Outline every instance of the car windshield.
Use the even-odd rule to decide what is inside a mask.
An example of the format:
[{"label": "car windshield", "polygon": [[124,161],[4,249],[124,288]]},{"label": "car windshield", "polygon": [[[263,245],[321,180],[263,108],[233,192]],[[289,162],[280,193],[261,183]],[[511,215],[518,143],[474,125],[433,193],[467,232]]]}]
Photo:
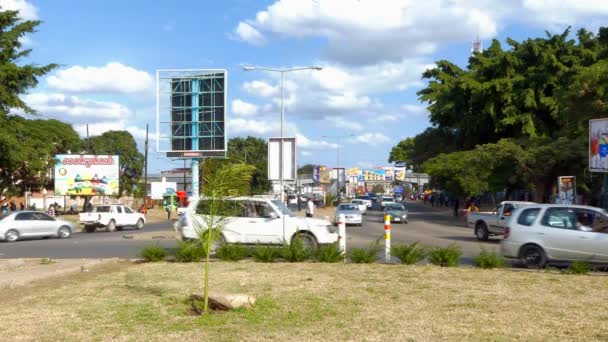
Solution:
[{"label": "car windshield", "polygon": [[350,204],[341,204],[338,208],[338,210],[344,210],[349,211],[354,210],[358,210],[358,207],[356,205]]},{"label": "car windshield", "polygon": [[393,198],[391,197],[383,197],[383,198],[382,200],[386,202],[392,202],[393,200]]},{"label": "car windshield", "polygon": [[351,203],[356,204],[362,204],[362,201],[360,200],[352,200]]},{"label": "car windshield", "polygon": [[386,208],[390,210],[405,210],[404,206],[401,204],[391,204],[386,206]]},{"label": "car windshield", "polygon": [[110,206],[99,206],[95,208],[95,212],[100,213],[106,213],[110,212]]},{"label": "car windshield", "polygon": [[278,200],[272,200],[272,203],[281,211],[283,215],[292,216],[293,216],[291,211],[282,201]]}]

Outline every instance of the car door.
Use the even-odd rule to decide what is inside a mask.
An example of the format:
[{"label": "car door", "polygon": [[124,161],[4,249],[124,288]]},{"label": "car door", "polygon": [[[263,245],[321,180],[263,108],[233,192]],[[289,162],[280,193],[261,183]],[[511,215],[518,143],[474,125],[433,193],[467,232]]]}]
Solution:
[{"label": "car door", "polygon": [[248,225],[250,229],[252,239],[251,243],[275,244],[279,244],[283,243],[283,230],[282,219],[278,213],[267,203],[264,201],[252,201],[248,203],[252,210],[248,210]]},{"label": "car door", "polygon": [[130,225],[132,226],[136,224],[139,218],[139,217],[130,207],[124,206],[123,205],[123,210],[124,220],[126,225]]},{"label": "car door", "polygon": [[35,223],[39,226],[40,235],[53,235],[57,233],[57,224],[56,219],[44,213],[37,212],[32,215],[34,220],[38,222]]},{"label": "car door", "polygon": [[34,219],[35,212],[23,212],[16,215],[13,223],[14,227],[19,233],[20,236],[36,236],[43,235],[43,227],[40,223],[40,221]]},{"label": "car door", "polygon": [[587,232],[589,235],[589,243],[591,250],[593,254],[593,261],[600,262],[608,262],[608,216],[602,213],[594,212],[593,215],[593,221],[591,225],[591,231]]},{"label": "car door", "polygon": [[488,226],[489,224],[488,230],[493,233],[498,233],[502,234],[503,232],[503,222],[505,221],[505,217],[503,216],[504,204],[503,206],[502,204],[498,206],[493,214],[487,218]]},{"label": "car door", "polygon": [[576,209],[569,207],[551,207],[546,209],[545,213],[540,221],[541,228],[537,232],[545,244],[545,248],[550,258],[562,260],[591,260],[593,257],[590,247],[590,235],[588,232],[577,230],[577,214]]}]

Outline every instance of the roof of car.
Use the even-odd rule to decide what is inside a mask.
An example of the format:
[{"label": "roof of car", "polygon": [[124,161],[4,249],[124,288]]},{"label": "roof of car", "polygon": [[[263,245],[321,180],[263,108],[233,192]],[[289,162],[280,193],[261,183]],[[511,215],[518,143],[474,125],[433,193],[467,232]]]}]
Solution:
[{"label": "roof of car", "polygon": [[571,208],[586,209],[598,211],[604,211],[604,209],[602,208],[584,205],[580,205],[560,204],[540,204],[536,203],[527,207],[532,208],[548,208],[559,207],[563,208],[564,207]]},{"label": "roof of car", "polygon": [[501,204],[507,204],[505,203],[520,205],[532,205],[537,204],[539,203],[527,201],[502,201]]}]

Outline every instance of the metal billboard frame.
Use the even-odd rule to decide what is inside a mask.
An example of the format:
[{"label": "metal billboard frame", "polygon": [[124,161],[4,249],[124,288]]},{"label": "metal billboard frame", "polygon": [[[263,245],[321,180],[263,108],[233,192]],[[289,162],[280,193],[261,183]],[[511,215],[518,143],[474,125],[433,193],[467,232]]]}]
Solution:
[{"label": "metal billboard frame", "polygon": [[[210,157],[226,157],[228,141],[228,113],[227,109],[228,77],[227,69],[156,69],[156,151],[160,153],[166,153],[168,157],[186,159]],[[161,80],[172,79],[205,79],[204,75],[223,74],[223,89],[223,149],[203,150],[198,143],[198,139],[202,137],[199,133],[198,126],[202,122],[197,120],[192,120],[192,124],[196,123],[196,127],[191,129],[196,136],[191,134],[189,138],[195,140],[197,145],[196,149],[185,150],[187,149],[177,150],[172,148],[168,149],[161,148],[161,140],[170,140],[174,139],[172,130],[170,136],[161,136],[161,126],[164,124],[173,124],[173,121],[169,122],[161,122]],[[202,106],[198,105],[198,101],[196,107],[198,111]],[[197,88],[196,93],[203,94]],[[194,104],[189,107],[194,109]],[[213,124],[214,120],[209,121]],[[185,134],[184,139],[188,138]],[[196,91],[190,91],[192,94]],[[169,94],[173,94],[172,90]]]},{"label": "metal billboard frame", "polygon": [[[268,139],[268,156],[267,160],[268,168],[267,170],[268,180],[273,181],[293,181],[297,179],[297,144],[296,137],[272,137]],[[284,177],[284,172],[283,168],[286,162],[281,162],[284,155],[282,150],[286,141],[292,143],[292,160],[291,164],[292,170],[290,177]],[[278,173],[280,177],[276,178],[272,177],[273,173],[271,169],[275,164],[271,155],[271,145],[274,143],[279,143],[278,157],[279,157],[278,163],[279,169]]]}]

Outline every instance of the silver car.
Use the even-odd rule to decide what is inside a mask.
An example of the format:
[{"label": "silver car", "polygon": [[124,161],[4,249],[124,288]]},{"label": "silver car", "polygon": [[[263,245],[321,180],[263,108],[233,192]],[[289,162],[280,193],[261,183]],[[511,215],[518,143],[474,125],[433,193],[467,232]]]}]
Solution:
[{"label": "silver car", "polygon": [[519,258],[524,265],[532,267],[542,267],[551,261],[568,262],[579,260],[595,263],[608,264],[608,212],[602,209],[588,206],[574,205],[532,205],[517,209],[505,229],[504,238],[501,243],[501,250],[504,256],[510,258]]},{"label": "silver car", "polygon": [[338,205],[335,215],[335,223],[338,224],[340,214],[344,214],[345,224],[349,224],[361,226],[362,224],[362,215],[358,207],[358,205],[350,203],[343,203]]},{"label": "silver car", "polygon": [[390,215],[391,222],[402,223],[408,223],[408,212],[402,204],[398,203],[387,203],[384,208],[384,215]]},{"label": "silver car", "polygon": [[75,230],[74,225],[70,222],[63,220],[57,219],[44,213],[36,211],[19,211],[0,217],[0,240],[4,240],[9,242],[13,242],[22,238],[37,237],[48,237],[69,238]]}]

